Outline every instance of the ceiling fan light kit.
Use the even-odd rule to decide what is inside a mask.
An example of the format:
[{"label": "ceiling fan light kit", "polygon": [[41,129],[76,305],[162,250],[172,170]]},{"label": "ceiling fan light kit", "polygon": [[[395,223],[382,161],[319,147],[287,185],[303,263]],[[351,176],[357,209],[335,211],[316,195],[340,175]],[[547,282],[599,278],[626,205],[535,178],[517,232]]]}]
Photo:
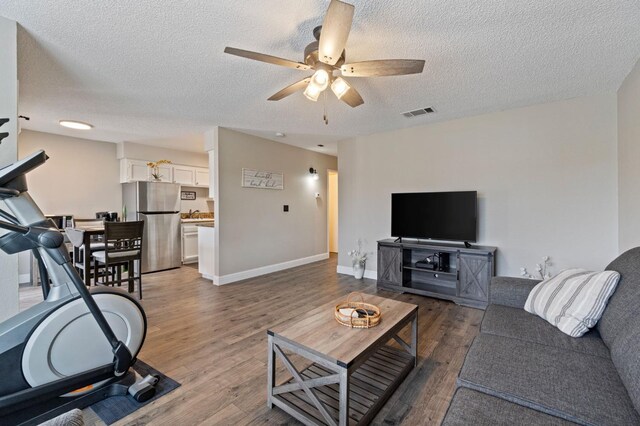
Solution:
[{"label": "ceiling fan light kit", "polygon": [[314,74],[312,78],[311,84],[313,84],[317,86],[320,91],[322,91],[326,89],[329,83],[329,73],[324,69],[318,69]]},{"label": "ceiling fan light kit", "polygon": [[342,99],[342,98],[351,88],[351,87],[345,80],[340,77],[337,77],[333,82],[331,86],[331,89],[338,99]]},{"label": "ceiling fan light kit", "polygon": [[[331,0],[322,25],[314,29],[313,34],[317,41],[312,42],[304,50],[304,62],[297,62],[273,56],[245,50],[228,47],[225,48],[225,53],[268,63],[300,70],[313,70],[314,74],[288,86],[271,96],[268,100],[277,101],[299,91],[303,91],[304,96],[310,100],[316,102],[321,94],[330,86],[332,91],[338,99],[354,108],[365,103],[356,89],[340,76],[334,76],[334,72],[350,77],[372,77],[414,74],[421,73],[424,67],[425,60],[378,60],[350,63],[345,63],[346,54],[345,48],[352,24],[355,9],[353,5],[337,0]],[[328,123],[325,112],[324,122]]]},{"label": "ceiling fan light kit", "polygon": [[310,100],[315,102],[318,100],[319,96],[322,91],[319,87],[314,84],[310,83],[307,87],[303,93],[305,97],[306,97]]}]

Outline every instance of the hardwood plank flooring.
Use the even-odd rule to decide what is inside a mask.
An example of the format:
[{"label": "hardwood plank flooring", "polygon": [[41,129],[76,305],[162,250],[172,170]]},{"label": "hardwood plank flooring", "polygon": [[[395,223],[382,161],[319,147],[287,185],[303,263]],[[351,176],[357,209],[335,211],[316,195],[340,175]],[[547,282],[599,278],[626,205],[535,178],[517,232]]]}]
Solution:
[{"label": "hardwood plank flooring", "polygon": [[[201,424],[214,425],[299,424],[278,408],[271,410],[266,407],[266,329],[291,318],[303,316],[308,310],[354,291],[375,294],[419,305],[419,365],[411,372],[372,422],[376,425],[407,425],[440,424],[455,388],[455,381],[468,347],[478,332],[482,311],[458,306],[452,303],[415,295],[376,291],[375,280],[356,280],[352,277],[336,273],[336,257],[327,260],[220,287],[213,286],[210,281],[202,279],[194,268],[188,267],[143,276],[144,298],[142,302],[147,314],[149,326],[146,341],[138,357],[181,383],[181,387],[146,406],[116,424],[123,425],[188,425]],[[22,309],[41,300],[40,290],[35,288],[21,288],[21,305]],[[277,375],[279,384],[289,380],[284,367],[278,363]],[[90,411],[86,411],[88,424],[103,424]],[[304,367],[299,358],[291,357],[298,367]],[[403,337],[409,338],[408,328]]]}]

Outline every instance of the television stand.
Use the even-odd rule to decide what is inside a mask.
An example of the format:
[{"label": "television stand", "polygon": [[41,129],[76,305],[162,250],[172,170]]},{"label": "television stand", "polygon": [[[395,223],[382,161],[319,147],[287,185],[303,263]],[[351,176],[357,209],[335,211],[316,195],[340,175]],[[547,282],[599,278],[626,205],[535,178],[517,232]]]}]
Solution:
[{"label": "television stand", "polygon": [[[377,264],[377,285],[379,289],[415,294],[449,300],[459,304],[482,309],[486,308],[489,300],[489,282],[495,274],[495,255],[498,248],[486,246],[467,247],[467,244],[453,244],[426,242],[406,239],[387,239],[378,241]],[[449,254],[449,268],[444,271],[433,270],[416,267],[416,263],[428,257],[440,252]]]}]

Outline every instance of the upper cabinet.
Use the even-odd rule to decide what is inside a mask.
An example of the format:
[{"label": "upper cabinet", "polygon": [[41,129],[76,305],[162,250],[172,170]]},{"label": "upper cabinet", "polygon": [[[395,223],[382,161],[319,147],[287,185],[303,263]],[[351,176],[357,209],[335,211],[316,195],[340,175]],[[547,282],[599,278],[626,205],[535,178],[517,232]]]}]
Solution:
[{"label": "upper cabinet", "polygon": [[158,166],[159,179],[154,179],[151,174],[151,170],[152,169],[148,168],[148,180],[154,180],[162,182],[173,182],[173,168],[171,164],[163,164]]},{"label": "upper cabinet", "polygon": [[195,186],[204,187],[209,187],[209,172],[208,168],[195,168]]},{"label": "upper cabinet", "polygon": [[[207,168],[196,167],[172,164],[164,164],[159,167],[160,182],[171,182],[179,184],[183,186],[209,187],[209,172]],[[149,181],[153,179],[151,175],[151,170],[147,165],[148,161],[129,159],[121,159],[120,183],[140,181]]]},{"label": "upper cabinet", "polygon": [[149,169],[147,166],[147,162],[138,160],[121,159],[120,164],[120,179],[121,183],[140,181],[144,181],[149,180]]},{"label": "upper cabinet", "polygon": [[194,167],[178,165],[173,165],[173,179],[174,183],[176,183],[187,186],[195,186],[195,169]]}]

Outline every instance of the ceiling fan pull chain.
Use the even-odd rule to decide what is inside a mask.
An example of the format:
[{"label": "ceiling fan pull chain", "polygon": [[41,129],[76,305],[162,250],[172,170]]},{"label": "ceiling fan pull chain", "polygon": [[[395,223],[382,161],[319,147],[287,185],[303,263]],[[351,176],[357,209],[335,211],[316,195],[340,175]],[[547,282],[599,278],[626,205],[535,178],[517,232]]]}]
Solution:
[{"label": "ceiling fan pull chain", "polygon": [[323,118],[325,125],[328,125],[327,103],[327,91],[323,92],[323,103],[324,113]]}]

